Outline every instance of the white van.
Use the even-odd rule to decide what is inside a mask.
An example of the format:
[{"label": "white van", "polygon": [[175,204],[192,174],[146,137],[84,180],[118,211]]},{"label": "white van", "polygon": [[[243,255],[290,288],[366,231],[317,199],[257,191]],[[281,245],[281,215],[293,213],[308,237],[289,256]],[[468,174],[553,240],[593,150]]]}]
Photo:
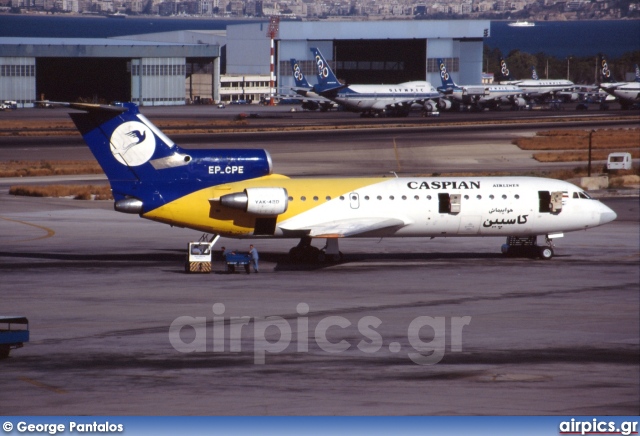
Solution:
[{"label": "white van", "polygon": [[608,154],[607,165],[607,170],[611,170],[632,169],[632,158],[630,153],[622,152],[616,152]]},{"label": "white van", "polygon": [[11,101],[7,100],[3,102],[2,101],[1,108],[4,109],[17,109],[17,102],[15,101]]}]

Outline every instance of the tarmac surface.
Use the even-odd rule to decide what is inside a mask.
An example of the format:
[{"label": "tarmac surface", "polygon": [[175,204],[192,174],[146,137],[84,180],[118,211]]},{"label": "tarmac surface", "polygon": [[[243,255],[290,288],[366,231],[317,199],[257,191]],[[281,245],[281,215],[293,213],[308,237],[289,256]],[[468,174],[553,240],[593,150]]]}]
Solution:
[{"label": "tarmac surface", "polygon": [[[255,114],[255,118],[248,118],[241,124],[211,124],[211,133],[190,134],[190,127],[168,135],[183,148],[264,148],[273,156],[274,172],[294,176],[358,176],[389,175],[392,171],[400,175],[431,174],[444,172],[537,171],[541,169],[572,168],[586,163],[561,162],[542,165],[531,158],[532,152],[522,150],[512,144],[512,140],[522,136],[534,136],[537,131],[550,129],[633,128],[640,124],[639,111],[565,111],[559,112],[537,111],[500,111],[472,113],[444,113],[439,117],[420,118],[416,112],[405,118],[362,118],[353,113],[332,111],[324,113],[303,111],[291,112],[281,106],[231,105],[219,110],[214,106],[195,105],[179,107],[145,107],[140,110],[154,123],[165,121],[182,121],[188,126],[192,122],[232,122],[239,113]],[[71,129],[70,136],[0,136],[0,161],[15,160],[95,160],[75,129]],[[29,120],[68,120],[68,109],[27,109],[2,113],[0,120],[24,119]],[[33,183],[24,179],[21,183]]]},{"label": "tarmac surface", "polygon": [[[504,257],[499,253],[503,238],[365,239],[340,241],[345,260],[339,264],[292,264],[285,256],[296,240],[252,240],[260,252],[260,274],[227,274],[221,261],[214,262],[214,274],[188,275],[183,272],[187,241],[196,240],[201,234],[113,212],[112,203],[16,197],[7,194],[11,180],[0,180],[0,311],[4,315],[25,315],[30,319],[31,341],[0,363],[0,409],[3,415],[533,415],[634,415],[640,413],[640,294],[640,207],[637,196],[603,199],[619,215],[614,223],[554,240],[556,255],[551,261]],[[303,176],[313,161],[325,159],[325,167],[315,172],[341,174],[349,170],[341,152],[321,154],[323,146],[310,147],[302,142],[303,151],[272,152],[278,172],[294,168]],[[215,246],[248,251],[249,241],[223,239]],[[463,136],[459,145],[443,140],[439,147],[451,146],[451,154],[465,160]],[[498,154],[468,166],[501,165]],[[393,150],[363,151],[369,155],[391,154]],[[489,147],[492,140],[468,138]],[[409,138],[397,136],[397,145]]]}]

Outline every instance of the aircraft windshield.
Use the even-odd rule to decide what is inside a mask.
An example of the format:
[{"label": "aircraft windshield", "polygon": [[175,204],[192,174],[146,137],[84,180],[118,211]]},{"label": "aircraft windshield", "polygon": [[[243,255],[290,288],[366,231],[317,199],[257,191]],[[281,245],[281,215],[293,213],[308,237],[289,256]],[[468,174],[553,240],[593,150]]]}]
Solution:
[{"label": "aircraft windshield", "polygon": [[572,196],[575,199],[579,198],[584,199],[592,199],[586,192],[582,192],[582,191],[580,192],[574,192]]}]

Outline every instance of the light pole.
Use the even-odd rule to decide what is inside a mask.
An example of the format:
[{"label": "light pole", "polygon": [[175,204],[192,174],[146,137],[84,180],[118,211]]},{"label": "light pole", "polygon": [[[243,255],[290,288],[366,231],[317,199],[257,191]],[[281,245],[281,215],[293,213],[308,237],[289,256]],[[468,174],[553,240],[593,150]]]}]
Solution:
[{"label": "light pole", "polygon": [[572,57],[568,57],[567,60],[567,80],[571,80],[569,79],[570,75],[570,59],[572,59]]},{"label": "light pole", "polygon": [[592,137],[595,132],[595,130],[593,129],[589,131],[588,154],[588,177],[591,177],[591,171],[592,151]]}]

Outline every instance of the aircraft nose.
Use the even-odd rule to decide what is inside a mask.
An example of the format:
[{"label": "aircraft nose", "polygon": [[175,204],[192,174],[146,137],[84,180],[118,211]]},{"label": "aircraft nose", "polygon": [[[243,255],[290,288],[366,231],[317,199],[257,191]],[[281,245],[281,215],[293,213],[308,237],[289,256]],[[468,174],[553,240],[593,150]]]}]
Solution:
[{"label": "aircraft nose", "polygon": [[601,203],[601,207],[599,225],[602,225],[610,222],[616,219],[617,218],[617,214],[611,209],[605,205]]}]

